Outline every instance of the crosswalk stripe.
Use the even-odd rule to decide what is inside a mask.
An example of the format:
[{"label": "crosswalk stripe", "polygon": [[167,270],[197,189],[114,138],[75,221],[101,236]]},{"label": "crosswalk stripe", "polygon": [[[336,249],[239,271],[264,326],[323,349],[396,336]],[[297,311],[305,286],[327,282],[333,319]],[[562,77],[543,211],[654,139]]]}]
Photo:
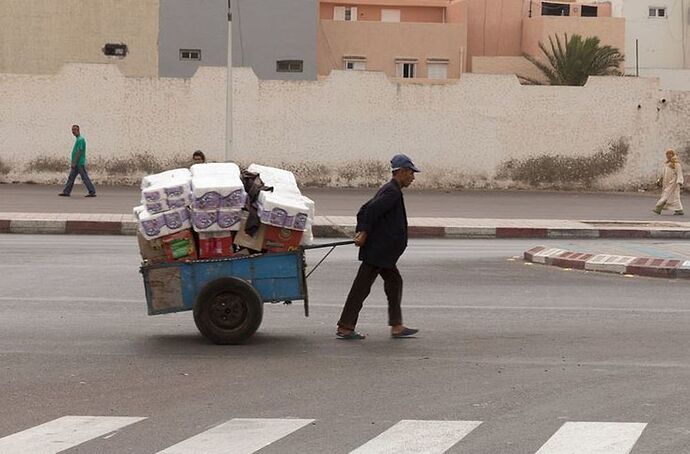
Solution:
[{"label": "crosswalk stripe", "polygon": [[251,454],[265,447],[314,421],[313,419],[247,419],[237,418],[226,422],[159,452],[158,454],[195,454],[203,452],[205,454]]},{"label": "crosswalk stripe", "polygon": [[482,423],[481,421],[402,420],[370,441],[350,453],[353,454],[385,454],[389,453],[402,454],[441,454],[457,443]]},{"label": "crosswalk stripe", "polygon": [[589,422],[566,422],[539,450],[536,454],[628,454],[646,427],[646,423]]},{"label": "crosswalk stripe", "polygon": [[110,417],[88,416],[65,416],[34,427],[5,437],[0,439],[0,453],[7,454],[55,454],[83,443],[99,436],[104,435],[136,422],[146,419],[141,417]]}]

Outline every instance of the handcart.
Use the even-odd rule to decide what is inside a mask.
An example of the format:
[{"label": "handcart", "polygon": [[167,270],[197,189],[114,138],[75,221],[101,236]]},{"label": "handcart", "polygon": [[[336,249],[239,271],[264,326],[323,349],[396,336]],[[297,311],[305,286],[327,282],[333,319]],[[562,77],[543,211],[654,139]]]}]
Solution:
[{"label": "handcart", "polygon": [[[155,315],[192,310],[195,323],[201,334],[218,344],[240,344],[254,334],[260,325],[263,317],[263,303],[290,303],[300,300],[304,302],[305,317],[309,315],[309,303],[306,279],[338,245],[354,244],[352,240],[298,247],[300,248],[289,252],[256,254],[247,256],[141,265],[149,315]],[[325,256],[306,274],[305,250],[331,248]]]}]

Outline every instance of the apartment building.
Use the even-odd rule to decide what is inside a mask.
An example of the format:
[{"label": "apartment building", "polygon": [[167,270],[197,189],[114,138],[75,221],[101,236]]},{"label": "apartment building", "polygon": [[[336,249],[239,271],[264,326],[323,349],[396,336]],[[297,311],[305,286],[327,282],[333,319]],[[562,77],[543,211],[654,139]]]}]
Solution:
[{"label": "apartment building", "polygon": [[578,34],[584,37],[597,36],[603,45],[610,45],[624,52],[625,48],[625,19],[612,16],[612,6],[610,2],[592,2],[525,0],[520,2],[513,0],[455,0],[463,6],[462,14],[468,25],[468,66],[473,73],[516,73],[529,76],[537,76],[534,67],[522,57],[523,52],[541,58],[540,41],[548,45],[549,37]]},{"label": "apartment building", "polygon": [[0,0],[0,73],[56,74],[65,63],[115,64],[126,77],[191,77],[199,66],[227,66],[228,0],[59,0]]},{"label": "apartment building", "polygon": [[232,56],[233,66],[252,67],[259,79],[312,80],[317,79],[317,38],[318,0],[229,0],[232,16]]},{"label": "apartment building", "polygon": [[455,6],[449,0],[356,0],[349,2],[333,0],[319,0],[318,50],[318,75],[327,76],[333,69],[381,71],[392,77],[416,79],[441,79],[458,78],[465,69],[467,42],[467,27],[459,19]]},{"label": "apartment building", "polygon": [[626,71],[631,74],[635,74],[638,68],[644,73],[648,70],[662,69],[669,70],[690,69],[690,0],[626,0],[620,3],[619,13],[626,21],[625,47],[627,56],[626,61]]}]

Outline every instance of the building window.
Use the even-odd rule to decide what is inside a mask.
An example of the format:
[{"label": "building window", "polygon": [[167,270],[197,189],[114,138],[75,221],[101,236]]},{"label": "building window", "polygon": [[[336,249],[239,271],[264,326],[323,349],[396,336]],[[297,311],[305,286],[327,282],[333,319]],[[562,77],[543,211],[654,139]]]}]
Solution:
[{"label": "building window", "polygon": [[397,77],[404,78],[412,78],[416,77],[416,61],[396,61],[396,73]]},{"label": "building window", "polygon": [[400,10],[396,9],[382,9],[381,12],[381,21],[384,22],[400,22],[401,15],[400,14]]},{"label": "building window", "polygon": [[340,21],[357,21],[357,7],[341,6],[334,6],[333,20]]},{"label": "building window", "polygon": [[664,7],[649,7],[649,17],[652,18],[665,18],[667,17],[666,12],[666,8]]},{"label": "building window", "polygon": [[344,70],[366,70],[366,60],[362,58],[346,58],[343,60],[344,64]]},{"label": "building window", "polygon": [[570,5],[565,4],[553,3],[542,2],[542,7],[541,16],[570,16]]},{"label": "building window", "polygon": [[201,59],[201,50],[197,49],[180,49],[179,54],[180,61],[181,60],[193,60],[200,61]]},{"label": "building window", "polygon": [[444,59],[428,59],[427,62],[427,69],[428,75],[426,76],[430,79],[447,79],[448,69],[448,60]]},{"label": "building window", "polygon": [[126,44],[120,44],[108,43],[102,49],[103,53],[107,56],[111,56],[115,57],[124,58],[128,52],[128,48]]},{"label": "building window", "polygon": [[303,60],[280,60],[276,62],[276,72],[303,72]]},{"label": "building window", "polygon": [[581,8],[581,16],[584,17],[597,17],[598,13],[598,6],[582,5]]}]

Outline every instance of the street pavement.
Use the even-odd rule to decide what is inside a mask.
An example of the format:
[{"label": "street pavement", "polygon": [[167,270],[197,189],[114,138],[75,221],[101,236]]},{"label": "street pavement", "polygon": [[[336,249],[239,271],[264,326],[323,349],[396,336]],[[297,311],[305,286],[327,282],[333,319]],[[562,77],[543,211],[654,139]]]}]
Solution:
[{"label": "street pavement", "polygon": [[[666,215],[660,217],[651,212],[658,197],[655,193],[629,193],[518,191],[418,191],[413,186],[405,190],[405,199],[408,217],[495,219],[624,220],[649,221],[667,220],[682,221],[685,217]],[[0,186],[0,212],[51,213],[97,213],[130,214],[134,206],[139,204],[140,190],[136,187],[99,186],[97,199],[84,198],[85,191],[77,184],[70,198],[57,197],[63,187],[52,185],[5,184]],[[316,202],[317,214],[332,216],[354,216],[361,205],[373,195],[375,189],[304,188],[302,192]]]},{"label": "street pavement", "polygon": [[[382,285],[377,283],[362,313],[358,328],[369,335],[363,342],[334,340],[334,325],[358,265],[355,247],[339,247],[309,279],[311,317],[304,318],[300,304],[266,306],[262,328],[245,346],[215,346],[199,336],[189,313],[147,317],[136,244],[130,236],[0,235],[2,288],[0,301],[0,453],[29,452],[109,453],[214,452],[222,443],[232,443],[235,452],[288,453],[372,453],[381,445],[402,452],[485,454],[674,454],[690,452],[690,396],[686,386],[690,379],[690,354],[687,348],[690,308],[685,281],[620,276],[527,265],[518,257],[536,243],[532,240],[414,240],[399,264],[405,281],[403,310],[407,324],[421,329],[418,339],[389,339]],[[551,247],[631,249],[688,254],[680,241],[542,240],[538,243]],[[313,265],[325,251],[311,251],[307,260]],[[36,449],[12,451],[17,444]]]}]

